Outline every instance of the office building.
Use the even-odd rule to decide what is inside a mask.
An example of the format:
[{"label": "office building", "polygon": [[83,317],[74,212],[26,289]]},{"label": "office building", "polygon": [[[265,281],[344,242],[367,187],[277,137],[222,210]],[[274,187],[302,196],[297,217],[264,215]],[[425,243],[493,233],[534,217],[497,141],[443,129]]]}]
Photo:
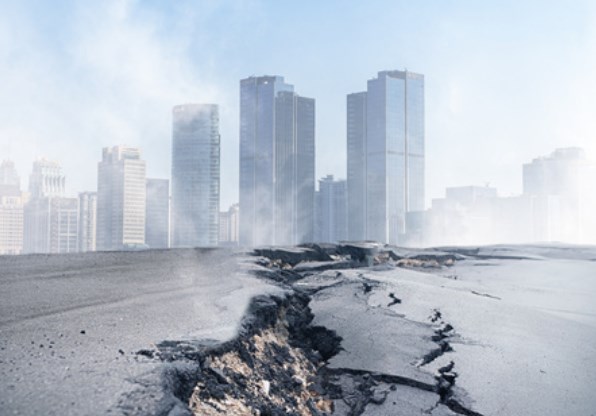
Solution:
[{"label": "office building", "polygon": [[523,165],[523,197],[532,199],[535,219],[535,239],[542,241],[558,241],[592,243],[596,243],[596,217],[594,213],[596,209],[596,196],[594,190],[594,180],[596,176],[596,163],[588,159],[584,149],[571,147],[557,149],[548,156],[533,159],[532,162]]},{"label": "office building", "polygon": [[171,240],[171,247],[187,247],[214,246],[218,244],[219,228],[220,162],[219,106],[212,104],[187,104],[174,107],[173,112],[172,161]]},{"label": "office building", "polygon": [[96,241],[97,227],[97,192],[81,192],[79,195],[79,231],[78,246],[80,252],[95,251],[97,247]]},{"label": "office building", "polygon": [[148,178],[146,184],[146,216],[145,239],[146,243],[149,248],[169,248],[169,180],[165,179],[152,179]]},{"label": "office building", "polygon": [[146,164],[141,158],[141,154],[139,148],[120,146],[115,146],[111,148],[103,148],[102,161],[98,163],[97,227],[97,250],[115,250],[141,248],[145,246],[146,183]]},{"label": "office building", "polygon": [[24,234],[23,253],[66,253],[78,251],[77,239],[78,235],[78,198],[65,198],[65,177],[59,163],[45,159],[40,159],[34,162],[29,182],[30,197],[24,208]]},{"label": "office building", "polygon": [[0,165],[0,255],[11,254],[20,254],[23,249],[23,222],[24,213],[23,200],[20,188],[20,179],[12,161],[5,160]]},{"label": "office building", "polygon": [[431,208],[424,219],[419,212],[413,213],[413,222],[420,220],[427,220],[424,236],[416,235],[417,227],[412,227],[408,232],[408,243],[420,245],[439,244],[485,244],[494,243],[494,239],[498,232],[495,221],[496,216],[495,207],[498,202],[497,189],[489,186],[462,186],[446,188],[446,197],[433,199]]},{"label": "office building", "polygon": [[292,85],[285,83],[284,78],[279,76],[262,76],[243,79],[240,84],[240,244],[246,246],[294,244],[313,240],[314,234],[315,152],[315,100],[296,95]]},{"label": "office building", "polygon": [[352,241],[358,241],[366,239],[366,118],[366,114],[367,92],[360,92],[347,95],[347,167],[347,199],[349,216],[350,220],[348,226],[348,238]]},{"label": "office building", "polygon": [[238,245],[239,239],[239,204],[234,204],[227,210],[229,211],[220,212],[219,232],[219,243],[223,246],[234,246]]},{"label": "office building", "polygon": [[32,172],[29,181],[29,187],[30,197],[33,199],[51,197],[63,197],[65,193],[65,177],[62,171],[62,167],[58,162],[48,160],[43,158],[34,162]]},{"label": "office building", "polygon": [[348,189],[350,228],[349,239],[369,239],[398,245],[407,230],[406,217],[408,212],[424,211],[425,134],[424,129],[424,75],[406,71],[381,71],[376,78],[368,81],[367,92],[347,95]]},{"label": "office building", "polygon": [[319,189],[316,194],[316,215],[315,242],[327,242],[332,243],[345,240],[347,239],[348,222],[347,213],[347,185],[345,180],[335,180],[333,175],[329,175],[319,181]]}]

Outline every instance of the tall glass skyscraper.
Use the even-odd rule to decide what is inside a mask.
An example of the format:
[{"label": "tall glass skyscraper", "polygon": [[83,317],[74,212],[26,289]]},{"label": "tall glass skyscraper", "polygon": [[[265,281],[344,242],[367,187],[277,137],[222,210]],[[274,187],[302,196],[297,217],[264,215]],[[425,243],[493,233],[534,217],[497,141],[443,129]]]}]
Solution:
[{"label": "tall glass skyscraper", "polygon": [[349,238],[354,239],[369,239],[394,244],[398,244],[407,230],[406,213],[424,210],[425,149],[424,142],[424,76],[411,71],[380,71],[377,78],[368,81],[367,91],[348,95],[347,101],[348,181],[348,190],[350,225]]},{"label": "tall glass skyscraper", "polygon": [[315,100],[298,96],[293,90],[293,86],[285,83],[282,76],[260,76],[241,80],[240,87],[240,244],[248,246],[275,244],[293,244],[313,240],[314,223],[315,155]]},{"label": "tall glass skyscraper", "polygon": [[220,142],[218,106],[213,104],[185,104],[173,108],[172,170],[171,239],[171,247],[188,247],[213,246],[218,245],[220,180]]}]

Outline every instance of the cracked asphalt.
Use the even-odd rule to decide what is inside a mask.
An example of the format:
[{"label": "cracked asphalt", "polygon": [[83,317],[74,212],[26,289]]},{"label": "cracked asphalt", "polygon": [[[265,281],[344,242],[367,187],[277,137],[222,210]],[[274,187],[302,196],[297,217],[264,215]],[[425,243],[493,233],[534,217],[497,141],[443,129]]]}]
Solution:
[{"label": "cracked asphalt", "polygon": [[[371,395],[362,404],[363,415],[408,415],[423,412],[434,415],[564,415],[595,416],[596,354],[596,253],[595,247],[551,246],[496,246],[476,248],[444,248],[440,250],[460,256],[453,266],[436,268],[380,266],[351,269],[346,261],[299,263],[300,249],[285,253],[294,267],[278,273],[296,280],[291,285],[310,292],[314,324],[332,330],[342,337],[341,350],[329,360],[326,370],[348,396],[336,401],[336,414],[345,414],[361,397],[363,385]],[[260,269],[252,259],[224,250],[172,250],[131,253],[93,253],[78,255],[0,257],[0,414],[34,415],[131,414],[163,414],[163,410],[152,405],[165,390],[158,370],[166,364],[134,354],[141,349],[152,349],[163,340],[219,343],[234,336],[250,299],[255,295],[281,293],[283,285],[250,273]],[[439,255],[423,251],[425,259]]]},{"label": "cracked asphalt", "polygon": [[[452,390],[453,401],[465,409],[446,409],[442,406],[420,407],[418,411],[434,414],[447,414],[516,415],[596,415],[596,373],[592,371],[596,362],[596,248],[586,248],[575,250],[564,247],[504,247],[482,248],[481,259],[471,257],[458,261],[450,268],[411,269],[376,267],[342,271],[340,278],[334,270],[315,275],[294,284],[312,288],[319,287],[310,304],[315,316],[314,323],[335,331],[344,339],[340,353],[329,361],[329,368],[337,370],[365,370],[403,378],[410,395],[414,386],[427,398],[435,393],[422,393],[426,386],[434,383],[433,378],[448,369],[457,375]],[[420,366],[422,356],[438,346],[432,342],[438,324],[432,320],[433,311],[440,311],[442,323],[453,327],[448,336],[449,349]],[[387,400],[381,405],[369,404],[363,414],[408,415],[414,400],[407,394],[401,408],[399,400]],[[397,296],[402,302],[392,303]],[[364,279],[368,289],[362,290]]]},{"label": "cracked asphalt", "polygon": [[[241,259],[228,250],[178,250],[117,253],[94,253],[70,255],[36,255],[0,257],[0,415],[74,415],[123,414],[118,401],[136,388],[139,378],[144,383],[159,385],[158,363],[138,357],[134,352],[164,340],[209,339],[220,342],[233,337],[250,299],[255,295],[278,290],[246,274]],[[152,397],[137,398],[150,412]],[[153,389],[147,388],[147,397]]]}]

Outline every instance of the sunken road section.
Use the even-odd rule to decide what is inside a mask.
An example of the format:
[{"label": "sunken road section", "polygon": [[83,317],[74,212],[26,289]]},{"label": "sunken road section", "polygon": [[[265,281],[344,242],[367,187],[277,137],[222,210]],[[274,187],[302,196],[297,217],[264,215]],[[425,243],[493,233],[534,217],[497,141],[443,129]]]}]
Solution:
[{"label": "sunken road section", "polygon": [[[372,243],[256,249],[255,262],[260,265],[255,271],[260,278],[274,283],[283,289],[283,295],[256,296],[251,302],[236,337],[230,341],[218,344],[165,341],[150,350],[141,350],[136,353],[150,359],[173,363],[164,374],[164,385],[171,393],[161,409],[168,415],[318,415],[409,414],[413,411],[434,415],[480,415],[459,401],[453,393],[458,375],[453,361],[439,367],[433,377],[423,368],[452,350],[449,340],[455,331],[451,324],[445,322],[439,310],[433,310],[426,323],[416,324],[425,341],[406,357],[413,376],[397,371],[381,372],[375,369],[340,367],[329,364],[343,351],[342,338],[336,331],[314,323],[315,316],[309,304],[319,296],[335,296],[334,290],[342,287],[355,294],[355,302],[366,302],[384,284],[366,278],[361,272],[348,274],[364,267],[385,266],[428,268],[450,267],[460,255],[439,252],[407,253]],[[128,395],[119,405],[128,414],[143,414],[142,409],[135,411],[134,396]],[[392,290],[388,295],[387,310],[403,301]],[[384,357],[369,357],[382,366]]]}]

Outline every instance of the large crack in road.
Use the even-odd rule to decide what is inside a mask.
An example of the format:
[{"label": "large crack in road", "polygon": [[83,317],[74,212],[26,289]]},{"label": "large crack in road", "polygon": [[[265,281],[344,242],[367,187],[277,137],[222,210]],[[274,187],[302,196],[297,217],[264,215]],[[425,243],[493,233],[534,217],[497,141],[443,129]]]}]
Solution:
[{"label": "large crack in road", "polygon": [[[412,392],[419,391],[428,400],[434,397],[432,405],[420,405],[420,410],[429,415],[459,414],[482,416],[458,401],[453,392],[458,375],[453,361],[437,369],[434,383],[392,372],[384,372],[329,365],[330,360],[342,351],[342,338],[333,330],[313,323],[314,316],[309,305],[315,295],[349,283],[340,271],[335,271],[335,281],[311,287],[296,285],[301,280],[327,270],[337,270],[337,252],[331,255],[318,248],[301,257],[300,251],[258,250],[257,263],[267,268],[256,271],[258,276],[284,288],[286,296],[263,296],[253,299],[242,323],[238,336],[229,342],[214,345],[183,342],[162,342],[153,350],[139,350],[138,355],[176,364],[166,373],[170,379],[165,383],[170,389],[169,404],[162,407],[165,414],[219,415],[223,414],[254,415],[313,415],[344,414],[352,416],[374,413],[391,400],[399,389],[408,388]],[[432,326],[432,340],[437,346],[421,356],[416,364],[418,368],[424,367],[452,350],[449,339],[455,331],[452,325],[444,321],[441,312],[435,308],[429,318],[428,327]],[[367,253],[350,246],[350,262],[341,259],[341,264],[349,264],[351,268],[370,264],[378,259],[400,261],[398,256]],[[359,273],[357,282],[365,301],[383,285]],[[419,261],[432,263],[453,261],[453,256],[426,256]],[[386,310],[402,302],[394,292],[390,292]],[[128,414],[135,414],[129,398],[121,402],[121,409],[126,408]],[[299,272],[293,268],[305,260],[315,262],[315,267],[303,267]],[[178,379],[172,380],[173,373]]]}]

